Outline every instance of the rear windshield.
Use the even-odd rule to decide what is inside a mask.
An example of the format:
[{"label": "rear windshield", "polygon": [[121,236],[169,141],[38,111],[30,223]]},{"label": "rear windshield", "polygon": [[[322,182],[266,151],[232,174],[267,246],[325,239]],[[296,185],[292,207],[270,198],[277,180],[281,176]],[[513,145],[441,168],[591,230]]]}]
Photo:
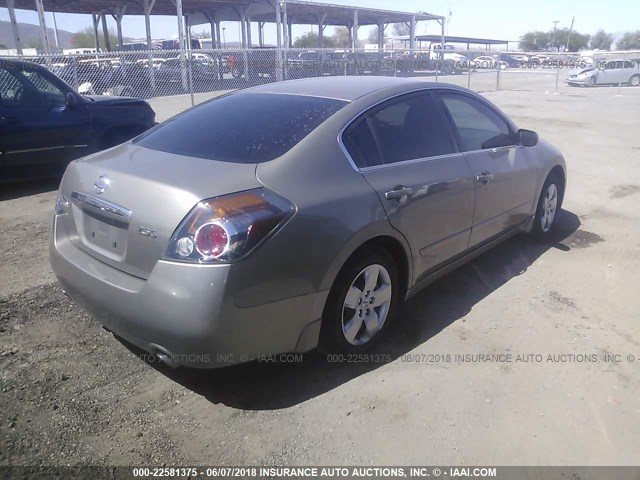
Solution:
[{"label": "rear windshield", "polygon": [[323,122],[347,104],[345,101],[323,98],[291,95],[248,93],[237,93],[211,101],[172,119],[137,140],[138,145],[155,150],[182,155],[236,163],[257,163],[269,161],[286,153]]}]

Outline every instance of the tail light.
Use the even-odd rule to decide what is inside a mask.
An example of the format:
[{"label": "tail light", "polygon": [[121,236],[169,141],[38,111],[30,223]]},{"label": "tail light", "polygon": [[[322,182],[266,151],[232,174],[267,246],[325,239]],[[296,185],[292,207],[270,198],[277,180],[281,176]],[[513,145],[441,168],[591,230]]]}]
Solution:
[{"label": "tail light", "polygon": [[59,191],[58,192],[56,202],[55,211],[55,215],[58,216],[67,214],[70,206],[70,201],[68,197],[67,197]]},{"label": "tail light", "polygon": [[245,256],[281,227],[295,213],[295,206],[285,199],[266,189],[262,188],[208,199],[198,203],[185,218],[174,233],[165,252],[164,259],[192,263],[226,263],[238,260]]}]

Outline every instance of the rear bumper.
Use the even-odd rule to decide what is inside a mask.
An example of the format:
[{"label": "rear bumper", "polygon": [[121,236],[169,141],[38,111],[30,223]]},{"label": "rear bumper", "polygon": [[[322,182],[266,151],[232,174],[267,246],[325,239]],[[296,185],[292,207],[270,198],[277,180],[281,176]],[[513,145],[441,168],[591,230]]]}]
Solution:
[{"label": "rear bumper", "polygon": [[59,232],[55,218],[50,245],[50,262],[60,284],[69,296],[112,332],[148,352],[161,355],[166,362],[173,366],[181,365],[202,368],[216,368],[253,360],[265,355],[292,352],[303,352],[316,348],[319,332],[321,315],[328,292],[321,292],[245,308],[238,308],[234,300],[234,265],[201,266],[159,261],[148,278],[144,280],[111,267],[89,255],[71,243],[64,233]]}]

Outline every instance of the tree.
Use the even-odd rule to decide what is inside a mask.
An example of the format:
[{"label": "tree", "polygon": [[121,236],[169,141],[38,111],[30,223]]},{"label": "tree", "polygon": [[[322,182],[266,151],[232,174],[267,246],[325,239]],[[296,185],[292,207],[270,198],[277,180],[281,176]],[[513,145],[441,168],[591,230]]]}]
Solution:
[{"label": "tree", "polygon": [[368,38],[368,42],[371,44],[377,44],[378,42],[378,28],[376,25],[369,33]]},{"label": "tree", "polygon": [[616,44],[616,48],[620,50],[633,50],[640,49],[640,30],[637,30],[633,32],[626,32],[622,37]]},{"label": "tree", "polygon": [[591,36],[590,41],[590,49],[606,50],[610,50],[611,46],[613,42],[613,36],[601,29]]},{"label": "tree", "polygon": [[[556,48],[564,50],[567,45],[567,41],[569,40],[568,51],[575,52],[588,48],[590,36],[585,34],[582,34],[574,30],[569,38],[570,29],[566,28],[556,30],[555,41],[555,45],[550,45],[551,51],[556,51]],[[549,31],[552,38],[553,38],[553,31]]]},{"label": "tree", "polygon": [[31,49],[35,49],[41,51],[45,50],[44,49],[44,48],[42,40],[38,38],[39,39],[30,39],[25,42],[24,47],[25,48]]},{"label": "tree", "polygon": [[521,50],[526,51],[544,51],[548,49],[551,42],[551,38],[547,32],[539,31],[535,31],[531,32],[528,32],[520,37],[519,46]]},{"label": "tree", "polygon": [[335,42],[335,47],[343,48],[347,48],[351,47],[349,40],[349,31],[347,27],[336,27],[334,31],[333,38]]},{"label": "tree", "polygon": [[[71,43],[77,48],[95,48],[94,31],[92,27],[87,27],[75,33]],[[108,33],[110,44],[112,48],[118,45],[118,41],[117,34],[109,29]],[[104,48],[104,36],[100,28],[98,36],[100,45]]]},{"label": "tree", "polygon": [[190,34],[193,39],[207,39],[211,38],[211,34],[205,30],[201,30],[201,31],[194,33]]},{"label": "tree", "polygon": [[403,23],[397,23],[393,25],[392,29],[394,36],[398,36],[409,35],[410,33],[410,28],[407,24]]},{"label": "tree", "polygon": [[570,40],[569,35],[570,30],[566,28],[556,30],[555,35],[555,44],[554,41],[554,31],[550,30],[546,32],[542,31],[538,31],[528,32],[520,37],[519,45],[521,50],[526,51],[549,51],[564,50],[569,40],[568,50],[574,52],[588,47],[590,36],[572,30]]},{"label": "tree", "polygon": [[331,37],[323,36],[323,41],[321,47],[318,46],[319,37],[317,33],[313,32],[308,32],[296,38],[293,44],[293,48],[333,48],[336,46],[336,42],[335,38]]}]

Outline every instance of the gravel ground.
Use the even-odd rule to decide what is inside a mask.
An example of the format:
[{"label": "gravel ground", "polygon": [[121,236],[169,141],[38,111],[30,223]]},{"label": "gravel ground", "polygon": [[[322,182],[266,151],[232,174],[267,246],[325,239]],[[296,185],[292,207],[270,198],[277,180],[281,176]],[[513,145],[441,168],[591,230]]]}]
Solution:
[{"label": "gravel ground", "polygon": [[[640,96],[626,88],[620,98],[596,90],[576,89],[568,95],[510,91],[486,93],[523,127],[533,129],[563,150],[569,167],[569,187],[556,238],[548,244],[535,243],[521,235],[430,286],[409,302],[381,352],[390,354],[389,360],[378,364],[330,364],[316,352],[304,356],[302,362],[286,364],[255,363],[214,371],[173,370],[142,359],[137,350],[114,338],[63,295],[50,270],[47,255],[47,240],[55,194],[55,182],[3,187],[0,196],[0,465],[153,464],[411,464],[596,465],[637,464],[640,428],[640,348],[638,280],[640,236],[640,138],[637,133]],[[455,354],[522,354],[519,362],[455,361]],[[579,361],[567,355],[596,356],[596,361]]]}]

